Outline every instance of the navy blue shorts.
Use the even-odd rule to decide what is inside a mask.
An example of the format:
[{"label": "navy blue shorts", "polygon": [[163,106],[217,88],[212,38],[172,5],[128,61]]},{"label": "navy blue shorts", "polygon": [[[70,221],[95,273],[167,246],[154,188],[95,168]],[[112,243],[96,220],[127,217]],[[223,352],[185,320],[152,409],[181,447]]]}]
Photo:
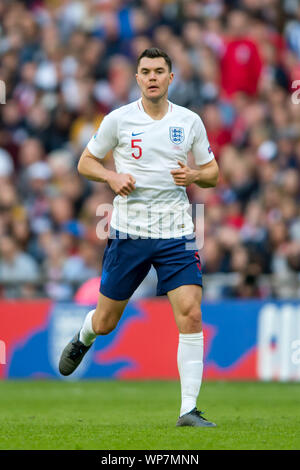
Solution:
[{"label": "navy blue shorts", "polygon": [[116,232],[118,238],[109,238],[104,252],[102,266],[102,274],[100,288],[100,292],[107,297],[116,300],[124,300],[129,299],[148,273],[152,264],[157,272],[158,279],[157,290],[157,296],[163,295],[172,290],[182,285],[187,285],[194,284],[202,286],[202,273],[201,264],[195,241],[195,238],[184,237],[180,238],[160,239],[127,238],[123,239],[119,237],[119,232]]}]

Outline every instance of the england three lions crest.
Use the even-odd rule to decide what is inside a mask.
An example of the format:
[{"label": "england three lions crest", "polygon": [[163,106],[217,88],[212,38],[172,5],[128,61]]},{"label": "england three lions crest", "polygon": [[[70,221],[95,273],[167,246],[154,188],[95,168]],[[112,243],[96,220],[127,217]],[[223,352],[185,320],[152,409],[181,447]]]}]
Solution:
[{"label": "england three lions crest", "polygon": [[177,144],[181,144],[184,140],[185,137],[184,132],[184,128],[180,127],[170,127],[169,130],[170,139],[172,143]]}]

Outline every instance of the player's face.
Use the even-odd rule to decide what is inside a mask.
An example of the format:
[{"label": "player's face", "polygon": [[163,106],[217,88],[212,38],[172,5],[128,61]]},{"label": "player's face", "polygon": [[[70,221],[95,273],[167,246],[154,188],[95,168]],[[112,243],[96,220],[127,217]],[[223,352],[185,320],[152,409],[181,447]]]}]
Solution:
[{"label": "player's face", "polygon": [[158,101],[167,94],[168,88],[173,79],[173,73],[169,71],[168,65],[163,57],[151,58],[143,57],[140,61],[136,76],[137,82],[141,90],[143,96],[152,101]]}]

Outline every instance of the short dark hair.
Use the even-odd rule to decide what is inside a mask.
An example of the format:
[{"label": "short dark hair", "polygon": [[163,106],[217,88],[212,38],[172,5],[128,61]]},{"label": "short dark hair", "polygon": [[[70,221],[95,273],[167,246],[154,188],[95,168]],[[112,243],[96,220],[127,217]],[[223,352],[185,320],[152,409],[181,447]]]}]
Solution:
[{"label": "short dark hair", "polygon": [[137,69],[138,67],[140,62],[143,57],[152,58],[156,58],[160,57],[164,58],[168,66],[170,73],[172,70],[172,63],[170,58],[167,53],[166,53],[160,49],[155,47],[145,49],[140,55],[137,60]]}]

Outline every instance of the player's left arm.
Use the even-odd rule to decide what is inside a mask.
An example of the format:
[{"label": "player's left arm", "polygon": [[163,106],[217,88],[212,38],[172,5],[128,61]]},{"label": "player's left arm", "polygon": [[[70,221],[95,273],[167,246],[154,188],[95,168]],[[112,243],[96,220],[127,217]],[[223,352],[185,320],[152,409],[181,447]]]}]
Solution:
[{"label": "player's left arm", "polygon": [[190,150],[193,156],[196,165],[195,169],[189,167],[182,162],[178,161],[179,168],[171,171],[175,184],[181,186],[188,186],[193,183],[194,183],[203,188],[207,188],[216,186],[219,176],[219,168],[209,143],[206,130],[200,116],[194,114],[194,122],[191,131],[192,141]]},{"label": "player's left arm", "polygon": [[212,160],[205,164],[201,165],[197,165],[197,169],[193,169],[187,166],[179,160],[178,163],[181,168],[170,171],[173,176],[174,183],[179,186],[188,186],[193,183],[194,183],[203,188],[215,187],[217,183],[219,176],[219,167],[214,157]]}]

